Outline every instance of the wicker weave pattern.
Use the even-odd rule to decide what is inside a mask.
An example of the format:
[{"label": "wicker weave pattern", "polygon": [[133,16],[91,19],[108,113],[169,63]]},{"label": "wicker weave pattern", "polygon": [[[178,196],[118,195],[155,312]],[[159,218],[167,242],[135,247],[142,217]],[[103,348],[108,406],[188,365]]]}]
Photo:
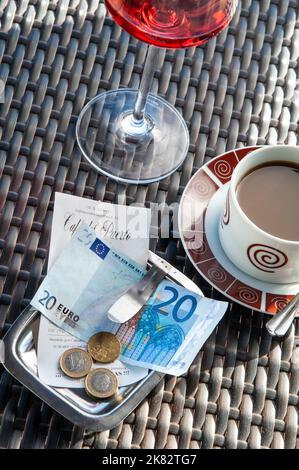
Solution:
[{"label": "wicker weave pattern", "polygon": [[[299,49],[298,0],[241,0],[234,20],[226,31],[203,47],[166,52],[164,61],[158,64],[153,90],[166,98],[182,112],[189,127],[191,138],[190,151],[182,169],[163,182],[146,187],[122,186],[94,173],[82,159],[75,145],[74,127],[78,114],[86,101],[101,91],[122,86],[138,87],[147,48],[124,32],[109,18],[105,18],[105,7],[97,0],[0,0],[0,79],[5,83],[5,99],[0,108],[0,163],[1,167],[0,194],[0,276],[2,293],[0,304],[0,327],[3,334],[32,297],[45,271],[51,225],[54,191],[63,191],[81,196],[126,204],[172,203],[179,200],[184,188],[194,171],[210,158],[226,150],[244,145],[285,143],[297,144],[299,108],[298,63]],[[220,327],[210,338],[186,377],[165,379],[141,405],[115,430],[94,434],[74,427],[14,381],[1,367],[0,384],[0,446],[5,447],[188,448],[298,448],[299,323],[295,324],[285,341],[271,341],[264,328],[265,317],[233,304]],[[196,273],[186,258],[181,243],[175,238],[168,240],[160,238],[152,242],[152,248],[197,281],[207,295],[220,298]]]}]

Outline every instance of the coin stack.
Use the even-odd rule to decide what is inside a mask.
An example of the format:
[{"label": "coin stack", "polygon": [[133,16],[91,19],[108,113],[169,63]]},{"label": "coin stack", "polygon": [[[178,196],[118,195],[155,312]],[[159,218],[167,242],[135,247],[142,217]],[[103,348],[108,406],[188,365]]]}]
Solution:
[{"label": "coin stack", "polygon": [[111,363],[119,357],[121,349],[121,345],[119,339],[113,334],[109,332],[100,332],[92,336],[87,343],[87,351],[79,348],[75,348],[67,350],[63,353],[60,359],[60,366],[63,372],[68,376],[72,378],[81,378],[85,377],[85,389],[88,395],[95,399],[101,399],[110,397],[114,395],[118,388],[118,380],[115,374],[107,368],[96,368],[92,369],[93,364],[93,360],[97,363]]}]

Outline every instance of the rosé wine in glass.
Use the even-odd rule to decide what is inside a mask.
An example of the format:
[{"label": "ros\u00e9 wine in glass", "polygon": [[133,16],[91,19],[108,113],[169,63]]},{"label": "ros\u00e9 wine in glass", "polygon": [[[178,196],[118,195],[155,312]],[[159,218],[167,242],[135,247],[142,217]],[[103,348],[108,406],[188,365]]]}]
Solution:
[{"label": "ros\u00e9 wine in glass", "polygon": [[228,25],[235,11],[236,4],[236,0],[148,0],[144,1],[140,0],[106,0],[107,7],[116,22],[124,29],[137,38],[143,41],[157,46],[169,48],[183,48],[201,44],[217,34]]},{"label": "ros\u00e9 wine in glass", "polygon": [[146,184],[156,182],[170,175],[181,166],[187,155],[189,147],[189,132],[182,113],[161,96],[150,93],[151,87],[156,71],[161,65],[162,48],[184,48],[202,44],[222,31],[229,23],[237,7],[237,0],[106,0],[106,5],[113,18],[124,29],[138,39],[150,44],[143,68],[142,78],[138,90],[125,88],[104,92],[89,101],[80,113],[76,127],[76,134],[79,147],[87,161],[98,171],[121,183]]}]

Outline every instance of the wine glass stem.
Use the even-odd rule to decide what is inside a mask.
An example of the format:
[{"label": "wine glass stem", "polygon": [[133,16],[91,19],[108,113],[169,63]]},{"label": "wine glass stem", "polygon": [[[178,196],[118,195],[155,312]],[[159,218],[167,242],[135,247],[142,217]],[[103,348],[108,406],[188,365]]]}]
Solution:
[{"label": "wine glass stem", "polygon": [[144,115],[147,98],[151,88],[160,52],[160,49],[154,46],[149,46],[146,60],[139,89],[136,101],[134,110],[133,117],[136,121],[141,121],[144,119]]}]

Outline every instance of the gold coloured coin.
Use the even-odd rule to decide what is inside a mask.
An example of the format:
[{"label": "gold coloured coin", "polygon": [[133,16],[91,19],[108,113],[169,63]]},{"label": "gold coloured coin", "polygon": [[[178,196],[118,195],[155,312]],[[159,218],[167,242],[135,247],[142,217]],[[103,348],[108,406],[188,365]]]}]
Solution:
[{"label": "gold coloured coin", "polygon": [[113,334],[109,332],[101,332],[95,334],[89,339],[87,348],[89,353],[95,361],[103,363],[110,363],[117,359],[120,354],[121,346],[119,339]]},{"label": "gold coloured coin", "polygon": [[111,370],[104,368],[97,368],[89,372],[85,379],[85,388],[88,395],[94,398],[98,399],[107,398],[114,395],[118,388],[118,380],[115,374]]},{"label": "gold coloured coin", "polygon": [[72,378],[81,378],[86,376],[90,370],[92,366],[92,359],[89,353],[83,349],[77,348],[73,348],[65,351],[62,355],[60,359],[60,366],[63,372],[68,376]]}]

